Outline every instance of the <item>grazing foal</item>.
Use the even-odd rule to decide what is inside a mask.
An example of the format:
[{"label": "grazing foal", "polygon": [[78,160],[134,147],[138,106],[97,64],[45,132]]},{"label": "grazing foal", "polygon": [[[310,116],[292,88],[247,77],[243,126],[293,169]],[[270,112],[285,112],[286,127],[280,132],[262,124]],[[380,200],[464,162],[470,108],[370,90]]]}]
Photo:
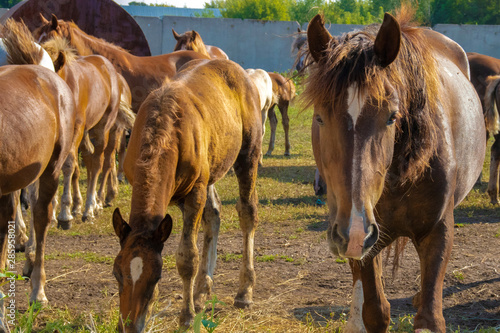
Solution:
[{"label": "grazing foal", "polygon": [[328,186],[327,192],[330,215],[327,236],[330,249],[335,255],[349,258],[353,275],[353,299],[348,329],[353,332],[387,332],[390,320],[390,306],[384,294],[380,251],[400,237],[410,237],[419,255],[421,272],[421,291],[414,323],[415,330],[429,329],[433,332],[444,333],[446,329],[442,309],[442,292],[447,263],[451,255],[454,223],[453,210],[464,198],[473,186],[482,168],[485,148],[484,122],[480,102],[468,77],[466,53],[456,43],[434,31],[414,27],[411,10],[403,7],[397,19],[386,13],[382,25],[373,25],[337,38],[331,36],[324,26],[323,18],[318,15],[311,20],[308,29],[309,51],[316,63],[311,70],[304,96],[309,105],[314,105],[312,136],[314,154],[317,165]]},{"label": "grazing foal", "polygon": [[[125,223],[117,208],[113,216],[113,225],[120,242],[121,249],[115,260],[113,272],[119,284],[120,296],[120,311],[123,322],[128,318],[129,324],[118,324],[127,332],[143,332],[155,289],[162,273],[162,261],[161,254],[163,243],[169,236],[172,226],[172,218],[165,213],[169,204],[177,204],[183,212],[183,227],[176,256],[177,269],[183,282],[183,303],[180,318],[180,325],[187,328],[194,317],[194,312],[200,310],[211,291],[216,260],[216,244],[219,230],[221,202],[213,185],[233,166],[238,179],[240,196],[237,205],[243,237],[243,257],[240,272],[240,286],[234,302],[235,306],[243,308],[251,305],[255,278],[253,262],[254,234],[258,222],[256,180],[262,140],[261,114],[258,91],[246,73],[240,66],[229,60],[197,60],[189,63],[169,82],[151,94],[142,105],[132,132],[125,162],[125,172],[133,187],[130,218],[130,224]],[[196,243],[200,223],[203,223],[204,237],[203,253],[200,261]]]}]

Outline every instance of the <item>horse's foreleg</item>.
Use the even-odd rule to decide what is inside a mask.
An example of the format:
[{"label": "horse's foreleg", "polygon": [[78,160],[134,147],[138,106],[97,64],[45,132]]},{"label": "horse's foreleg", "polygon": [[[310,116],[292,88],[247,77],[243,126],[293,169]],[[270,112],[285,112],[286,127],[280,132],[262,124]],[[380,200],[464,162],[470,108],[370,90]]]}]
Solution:
[{"label": "horse's foreleg", "polygon": [[182,206],[183,218],[184,223],[179,245],[176,255],[176,261],[177,269],[183,283],[183,303],[180,316],[180,326],[185,327],[189,327],[194,317],[194,298],[193,294],[195,277],[197,272],[199,262],[198,249],[196,244],[198,231],[200,226],[200,221],[202,217],[203,209],[205,206],[207,194],[207,189],[205,184],[198,183],[188,195],[185,200]]},{"label": "horse's foreleg", "polygon": [[498,189],[499,179],[500,157],[500,133],[494,136],[495,140],[491,148],[490,172],[490,176],[488,184],[488,192],[490,199],[491,204],[498,204]]},{"label": "horse's foreleg", "polygon": [[290,156],[290,152],[291,146],[289,138],[289,124],[288,107],[289,105],[287,101],[286,104],[280,105],[279,108],[280,112],[282,116],[282,125],[284,130],[285,136],[285,151],[284,155],[286,156]]},{"label": "horse's foreleg", "polygon": [[213,283],[213,276],[215,269],[217,257],[217,243],[220,226],[220,217],[221,201],[213,184],[207,188],[207,199],[202,219],[203,222],[204,238],[203,250],[200,264],[196,280],[194,297],[195,311],[197,312],[201,311],[204,306],[205,300],[210,296]]},{"label": "horse's foreleg", "polygon": [[30,302],[39,301],[37,302],[47,303],[47,299],[44,292],[45,280],[44,258],[45,246],[45,242],[52,212],[52,199],[57,191],[59,174],[57,171],[54,175],[54,171],[52,167],[47,167],[47,168],[39,179],[39,190],[38,199],[33,209],[35,235],[36,243],[35,262],[31,276],[32,292],[30,298]]},{"label": "horse's foreleg", "polygon": [[240,270],[239,289],[234,302],[235,307],[244,308],[250,307],[253,303],[253,289],[256,281],[253,259],[255,231],[258,223],[258,216],[257,207],[258,199],[256,190],[257,164],[261,145],[260,141],[254,151],[251,147],[246,149],[248,153],[240,155],[234,165],[234,169],[238,179],[240,197],[237,204],[237,209],[241,227],[243,234],[243,256]]},{"label": "horse's foreleg", "polygon": [[71,209],[73,204],[72,191],[72,180],[75,168],[78,168],[77,161],[77,152],[73,150],[67,157],[62,169],[63,175],[63,193],[61,197],[61,203],[60,212],[57,218],[58,226],[65,230],[69,229],[74,218],[71,213]]},{"label": "horse's foreleg", "polygon": [[423,240],[414,243],[420,258],[421,276],[421,285],[420,302],[417,313],[414,319],[414,326],[415,330],[422,329],[428,329],[433,332],[440,333],[445,333],[446,329],[442,309],[442,297],[443,283],[447,264],[450,257],[453,244],[453,223],[454,225],[452,199],[450,205],[443,220],[436,224],[430,233]]},{"label": "horse's foreleg", "polygon": [[36,243],[35,240],[34,215],[34,209],[38,200],[39,186],[39,180],[38,180],[27,187],[29,197],[30,205],[32,212],[30,220],[29,237],[28,241],[25,247],[25,256],[26,260],[23,269],[23,276],[29,277],[31,276],[35,260]]},{"label": "horse's foreleg", "polygon": [[[87,191],[85,209],[82,217],[82,221],[86,221],[93,218],[96,210],[102,208],[99,204],[96,191],[98,178],[103,166],[104,160],[104,151],[108,141],[109,136],[109,132],[106,132],[97,128],[94,128],[90,131],[94,131],[95,135],[94,151],[92,155],[87,157],[85,163],[87,164],[87,160],[90,160],[90,167],[87,166],[87,172],[88,176],[87,183]],[[100,127],[100,124],[96,125]]]},{"label": "horse's foreleg", "polygon": [[363,332],[365,331],[370,333],[383,332],[387,332],[390,322],[390,305],[384,294],[382,276],[382,263],[381,254],[377,254],[373,259],[367,259],[362,262],[351,260],[350,263],[353,274],[353,293],[350,318],[347,327],[347,332]]},{"label": "horse's foreleg", "polygon": [[275,105],[274,105],[269,109],[268,116],[270,123],[271,131],[269,145],[267,153],[266,151],[266,156],[271,156],[275,146],[276,133],[278,121],[277,118],[275,111]]}]

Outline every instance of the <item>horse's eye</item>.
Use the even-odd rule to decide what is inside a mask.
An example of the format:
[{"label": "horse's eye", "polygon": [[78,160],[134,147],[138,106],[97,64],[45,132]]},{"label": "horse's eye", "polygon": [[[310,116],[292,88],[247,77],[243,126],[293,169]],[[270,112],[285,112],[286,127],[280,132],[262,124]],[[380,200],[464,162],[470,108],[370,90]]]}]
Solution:
[{"label": "horse's eye", "polygon": [[398,116],[398,111],[393,111],[395,112],[392,112],[386,124],[389,125],[390,125],[394,124],[397,120]]},{"label": "horse's eye", "polygon": [[322,126],[324,125],[324,123],[321,117],[322,116],[316,115],[315,118],[319,125]]}]

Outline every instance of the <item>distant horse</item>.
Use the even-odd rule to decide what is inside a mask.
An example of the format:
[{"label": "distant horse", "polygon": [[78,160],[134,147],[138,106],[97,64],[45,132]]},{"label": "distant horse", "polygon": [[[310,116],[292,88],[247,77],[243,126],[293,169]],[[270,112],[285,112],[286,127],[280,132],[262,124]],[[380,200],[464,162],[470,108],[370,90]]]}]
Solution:
[{"label": "distant horse", "polygon": [[174,51],[185,50],[190,50],[201,53],[212,59],[229,59],[226,53],[221,49],[217,47],[209,45],[205,45],[200,35],[195,30],[187,31],[180,35],[172,28],[173,35],[177,42],[174,48]]},{"label": "distant horse", "polygon": [[[246,69],[247,73],[255,85],[259,93],[260,104],[262,120],[262,137],[265,133],[265,123],[268,117],[268,112],[271,105],[273,101],[273,83],[268,73],[261,69]],[[259,164],[262,164],[262,153]]]},{"label": "distant horse", "polygon": [[[255,277],[253,262],[254,233],[258,222],[256,182],[262,139],[261,113],[257,89],[243,69],[232,61],[224,60],[199,60],[191,62],[168,83],[150,94],[141,107],[130,140],[125,163],[125,172],[133,187],[129,225],[123,220],[117,208],[113,215],[113,227],[120,241],[121,250],[115,260],[113,273],[119,283],[121,319],[129,321],[128,327],[120,323],[119,331],[130,332],[143,332],[155,288],[162,274],[162,257],[163,242],[169,237],[172,226],[172,218],[166,212],[169,204],[175,203],[182,209],[184,222],[176,257],[177,268],[183,283],[183,303],[180,318],[180,326],[187,327],[194,317],[194,312],[200,310],[211,291],[217,252],[216,245],[219,231],[221,202],[213,185],[233,166],[238,179],[240,196],[237,206],[243,237],[243,259],[240,270],[240,286],[234,302],[235,306],[242,308],[251,306]],[[201,261],[198,257],[197,236],[201,221],[203,223],[204,243]]]},{"label": "distant horse", "polygon": [[500,136],[499,132],[500,128],[499,110],[500,106],[500,75],[490,76],[486,79],[487,86],[484,98],[484,107],[486,123],[489,132],[494,135],[495,141],[491,149],[490,176],[488,187],[488,193],[493,204],[498,204],[498,189],[499,179],[500,157],[500,141],[499,143]]},{"label": "distant horse", "polygon": [[[36,236],[36,253],[34,253],[34,266],[31,276],[32,291],[30,301],[48,302],[44,290],[45,281],[44,254],[47,230],[52,214],[52,200],[57,190],[60,171],[74,142],[74,121],[75,107],[72,94],[66,83],[54,72],[38,65],[0,66],[0,94],[1,98],[0,119],[2,126],[0,133],[0,154],[1,158],[0,169],[0,245],[1,253],[0,267],[5,267],[6,251],[11,254],[11,247],[6,244],[9,225],[7,221],[13,221],[18,196],[13,193],[32,184],[31,192],[36,198],[36,203],[31,205],[34,225],[32,229]],[[32,185],[38,179],[38,187]]]},{"label": "distant horse", "polygon": [[89,35],[82,31],[76,24],[57,19],[53,14],[50,22],[41,15],[42,25],[33,32],[33,36],[40,42],[45,41],[55,36],[65,37],[73,47],[77,50],[78,54],[83,56],[87,55],[98,54],[107,58],[115,67],[118,72],[123,75],[129,86],[132,94],[132,109],[136,114],[142,103],[151,91],[161,86],[166,77],[172,77],[180,67],[191,60],[196,59],[208,59],[208,57],[199,53],[192,51],[181,51],[157,56],[143,57],[134,56],[125,50],[115,45],[98,38]]},{"label": "distant horse", "polygon": [[275,146],[276,131],[278,122],[275,111],[275,107],[277,106],[282,116],[282,124],[285,135],[285,149],[284,156],[290,156],[290,152],[291,146],[289,138],[289,123],[288,110],[290,102],[295,98],[295,86],[292,80],[284,78],[283,76],[277,73],[268,72],[269,75],[272,81],[273,95],[272,103],[268,113],[271,129],[271,133],[268,151],[266,153],[267,156],[271,156]]},{"label": "distant horse", "polygon": [[[80,214],[82,200],[79,188],[79,173],[78,152],[79,146],[82,151],[81,155],[87,169],[87,193],[85,207],[82,218],[83,221],[93,218],[96,210],[103,207],[97,199],[97,182],[104,163],[104,152],[107,146],[111,129],[115,123],[119,109],[121,93],[118,74],[112,64],[105,57],[98,55],[84,56],[78,57],[74,51],[68,46],[67,41],[59,37],[54,37],[41,45],[48,51],[54,62],[56,71],[68,85],[73,92],[80,124],[75,130],[78,138],[63,168],[64,180],[64,188],[61,200],[61,209],[58,218],[58,223],[64,228],[69,228],[69,224],[74,218],[72,214]],[[62,64],[58,63],[61,57],[65,58]]]},{"label": "distant horse", "polygon": [[[307,64],[305,63],[307,52],[308,47],[307,40],[307,32],[302,30],[299,25],[297,32],[294,36],[294,39],[291,46],[291,52],[292,56],[295,56],[296,60],[294,67],[299,73],[303,73],[303,71],[308,64],[309,66],[310,61],[307,62]],[[311,58],[306,58],[309,59]]]},{"label": "distant horse", "polygon": [[368,26],[364,30],[346,34],[337,39],[329,34],[320,15],[313,18],[308,27],[309,51],[316,63],[309,76],[303,96],[307,105],[314,105],[312,137],[315,160],[328,186],[327,192],[330,215],[327,236],[330,249],[336,255],[349,258],[353,274],[354,288],[348,329],[354,332],[386,332],[390,322],[390,306],[384,294],[380,251],[400,237],[409,237],[415,246],[421,262],[421,293],[414,325],[416,331],[426,328],[433,332],[445,333],[445,322],[442,310],[442,288],[447,264],[452,250],[454,225],[453,210],[464,198],[473,186],[482,168],[485,148],[484,123],[480,102],[469,79],[466,55],[458,44],[432,30],[418,28],[412,23],[413,11],[403,6],[396,18],[386,13],[382,24]]},{"label": "distant horse", "polygon": [[[486,123],[487,139],[491,133],[494,137],[494,142],[491,148],[490,175],[488,186],[488,193],[492,204],[498,204],[498,191],[500,159],[500,136],[498,133],[498,114],[493,107],[488,113],[487,101],[491,101],[495,99],[495,91],[493,83],[487,91],[488,82],[486,78],[500,74],[500,59],[476,53],[467,53],[470,66],[471,80],[481,100]],[[491,106],[494,107],[495,103],[490,103]]]}]

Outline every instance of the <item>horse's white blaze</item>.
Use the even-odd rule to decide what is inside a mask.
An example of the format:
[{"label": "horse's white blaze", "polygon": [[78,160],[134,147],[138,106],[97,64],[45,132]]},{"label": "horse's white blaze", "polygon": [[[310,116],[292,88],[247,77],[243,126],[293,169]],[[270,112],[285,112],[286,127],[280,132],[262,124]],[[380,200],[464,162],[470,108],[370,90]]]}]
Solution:
[{"label": "horse's white blaze", "polygon": [[351,115],[353,122],[353,127],[355,127],[357,120],[361,113],[365,103],[366,97],[364,93],[360,94],[359,93],[358,88],[354,85],[353,85],[348,88],[348,111],[349,115]]},{"label": "horse's white blaze", "polygon": [[141,257],[136,257],[131,260],[130,265],[130,272],[133,284],[134,287],[135,285],[135,284],[139,279],[141,276],[143,272],[143,261]]},{"label": "horse's white blaze", "polygon": [[362,317],[362,310],[364,299],[362,284],[362,280],[357,280],[353,286],[352,301],[350,309],[350,317],[346,328],[346,332],[352,333],[356,332],[357,333],[366,332]]}]

